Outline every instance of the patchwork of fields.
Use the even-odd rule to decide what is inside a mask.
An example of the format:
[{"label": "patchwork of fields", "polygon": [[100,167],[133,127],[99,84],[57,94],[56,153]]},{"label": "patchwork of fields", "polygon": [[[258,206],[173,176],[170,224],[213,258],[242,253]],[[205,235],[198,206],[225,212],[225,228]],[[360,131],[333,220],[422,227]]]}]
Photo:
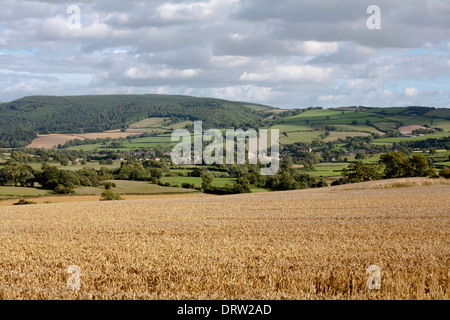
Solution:
[{"label": "patchwork of fields", "polygon": [[[216,197],[120,201],[116,202],[78,202],[1,208],[0,214],[0,299],[449,299],[450,203],[447,184],[404,188],[346,190],[342,187]],[[369,290],[367,268],[373,264],[380,268],[381,288]],[[80,290],[70,290],[67,285],[71,276],[66,270],[71,264],[80,267]]]},{"label": "patchwork of fields", "polygon": [[[419,128],[425,125],[438,127],[448,132],[450,128],[449,114],[447,110],[434,110],[422,115],[413,115],[401,114],[406,110],[401,108],[387,108],[384,114],[374,110],[345,108],[338,108],[334,109],[318,109],[308,110],[297,115],[280,119],[272,123],[272,128],[280,130],[280,144],[291,144],[299,142],[307,143],[324,138],[320,136],[326,131],[330,131],[330,135],[324,139],[325,142],[334,141],[340,138],[359,136],[367,136],[373,133],[383,135],[386,130],[395,130],[399,127],[404,128]],[[130,125],[125,133],[118,130],[101,133],[96,133],[65,135],[40,135],[28,148],[50,148],[76,138],[83,139],[87,138],[92,139],[110,137],[114,139],[145,133],[157,134],[159,136],[146,137],[123,142],[119,148],[113,147],[114,150],[128,151],[143,148],[151,149],[159,145],[176,145],[170,141],[172,130],[183,128],[187,125],[192,125],[193,121],[186,121],[170,124],[170,118],[155,117],[145,119]],[[101,143],[69,147],[69,150],[78,150],[91,151],[95,149],[109,149],[109,143]],[[268,110],[276,114],[283,110]],[[434,138],[430,135],[425,135],[425,138]]]}]

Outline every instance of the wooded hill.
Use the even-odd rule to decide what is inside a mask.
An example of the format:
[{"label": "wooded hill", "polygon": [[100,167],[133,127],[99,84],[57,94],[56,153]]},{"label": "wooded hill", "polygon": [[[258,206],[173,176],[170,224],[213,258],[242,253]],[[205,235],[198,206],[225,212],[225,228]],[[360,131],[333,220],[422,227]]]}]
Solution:
[{"label": "wooded hill", "polygon": [[75,133],[102,132],[107,130],[124,129],[131,124],[149,117],[170,117],[174,123],[187,120],[202,120],[204,128],[221,128],[226,126],[243,128],[250,127],[260,127],[264,116],[263,111],[273,109],[270,107],[256,104],[230,101],[218,99],[168,95],[94,95],[92,96],[32,96],[26,97],[7,103],[0,104],[0,147],[6,148],[23,147],[29,144],[38,134],[59,133]]}]

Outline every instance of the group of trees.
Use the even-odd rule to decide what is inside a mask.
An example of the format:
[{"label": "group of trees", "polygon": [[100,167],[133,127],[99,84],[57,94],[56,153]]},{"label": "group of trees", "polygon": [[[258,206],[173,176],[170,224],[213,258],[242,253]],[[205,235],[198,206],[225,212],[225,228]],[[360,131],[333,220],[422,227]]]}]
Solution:
[{"label": "group of trees", "polygon": [[158,184],[158,180],[162,178],[162,176],[170,171],[166,163],[149,160],[150,161],[138,162],[132,161],[122,162],[119,168],[113,171],[112,173],[115,179],[124,180],[147,181],[152,181]]},{"label": "group of trees", "polygon": [[226,185],[223,187],[213,186],[214,176],[211,172],[205,171],[201,174],[202,180],[202,188],[205,192],[221,194],[238,193],[246,193],[250,192],[251,188],[262,188],[274,190],[290,190],[311,188],[324,187],[328,186],[328,185],[324,178],[298,172],[292,168],[293,164],[292,159],[288,158],[282,161],[278,173],[274,175],[265,176],[260,174],[260,169],[255,165],[240,165],[240,171],[233,171],[234,166],[229,166],[229,173],[235,173],[229,176],[235,176],[237,179],[234,185]]},{"label": "group of trees", "polygon": [[121,180],[150,181],[158,183],[163,174],[169,171],[167,165],[163,162],[152,161],[140,162],[128,161],[122,163],[119,168],[112,170],[102,166],[99,170],[85,168],[75,171],[61,169],[44,163],[41,170],[36,170],[28,165],[15,162],[10,162],[0,170],[0,185],[7,186],[13,186],[32,187],[36,184],[41,185],[44,189],[51,190],[59,194],[67,194],[72,193],[75,186],[90,186],[97,187],[104,183],[103,181],[116,179]]},{"label": "group of trees", "polygon": [[23,165],[16,162],[13,162],[8,164],[4,167],[0,169],[0,185],[5,186],[11,186],[18,187],[16,186],[29,187],[33,187],[36,180],[35,171],[28,165]]},{"label": "group of trees", "polygon": [[228,194],[251,193],[251,186],[249,181],[244,177],[238,177],[234,185],[228,184],[222,187],[216,186],[213,185],[214,181],[214,175],[210,172],[206,172],[202,174],[202,183],[201,187],[205,193],[222,194]]},{"label": "group of trees", "polygon": [[44,189],[52,190],[56,193],[61,194],[73,193],[74,186],[99,186],[102,181],[110,178],[113,176],[107,174],[104,170],[97,171],[93,169],[83,169],[76,171],[61,170],[54,166],[50,166],[46,164],[43,165],[41,170],[35,170],[28,165],[22,164],[15,162],[9,162],[4,168],[0,169],[0,185],[7,186],[13,186],[32,187],[39,183]]},{"label": "group of trees", "polygon": [[437,177],[436,169],[430,165],[427,158],[421,154],[415,154],[408,156],[401,152],[390,152],[381,155],[379,163],[367,164],[361,161],[355,164],[351,164],[342,170],[342,178],[334,182],[333,184],[337,184],[352,183],[385,179],[411,177]]}]

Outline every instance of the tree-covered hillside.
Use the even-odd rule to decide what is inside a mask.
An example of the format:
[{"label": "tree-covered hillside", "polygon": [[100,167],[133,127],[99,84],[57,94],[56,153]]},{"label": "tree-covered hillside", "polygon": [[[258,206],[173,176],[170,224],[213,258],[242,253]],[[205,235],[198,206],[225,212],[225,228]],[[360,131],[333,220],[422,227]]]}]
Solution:
[{"label": "tree-covered hillside", "polygon": [[261,110],[267,110],[271,107],[253,104],[216,99],[185,96],[153,95],[98,95],[94,96],[30,96],[7,103],[0,104],[0,146],[5,148],[26,146],[35,138],[36,134],[102,132],[108,130],[125,128],[132,123],[150,117],[170,117],[174,122],[186,120],[202,120],[205,128],[230,126],[237,127],[259,127],[264,117]]}]

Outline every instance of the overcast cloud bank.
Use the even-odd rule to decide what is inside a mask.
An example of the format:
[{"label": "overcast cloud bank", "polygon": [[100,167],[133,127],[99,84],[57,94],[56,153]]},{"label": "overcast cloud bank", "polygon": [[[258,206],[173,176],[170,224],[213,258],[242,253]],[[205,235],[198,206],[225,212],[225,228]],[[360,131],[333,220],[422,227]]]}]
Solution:
[{"label": "overcast cloud bank", "polygon": [[[446,0],[401,0],[391,1],[339,0],[273,1],[269,0],[151,1],[27,1],[1,1],[0,22],[0,101],[8,101],[28,95],[59,95],[137,93],[185,94],[255,102],[281,107],[291,107],[361,105],[380,107],[414,105],[450,107],[450,2]],[[381,30],[368,30],[366,22],[370,15],[366,11],[372,3],[381,7]],[[78,5],[81,13],[80,28],[69,28],[67,8],[71,5]]]}]

